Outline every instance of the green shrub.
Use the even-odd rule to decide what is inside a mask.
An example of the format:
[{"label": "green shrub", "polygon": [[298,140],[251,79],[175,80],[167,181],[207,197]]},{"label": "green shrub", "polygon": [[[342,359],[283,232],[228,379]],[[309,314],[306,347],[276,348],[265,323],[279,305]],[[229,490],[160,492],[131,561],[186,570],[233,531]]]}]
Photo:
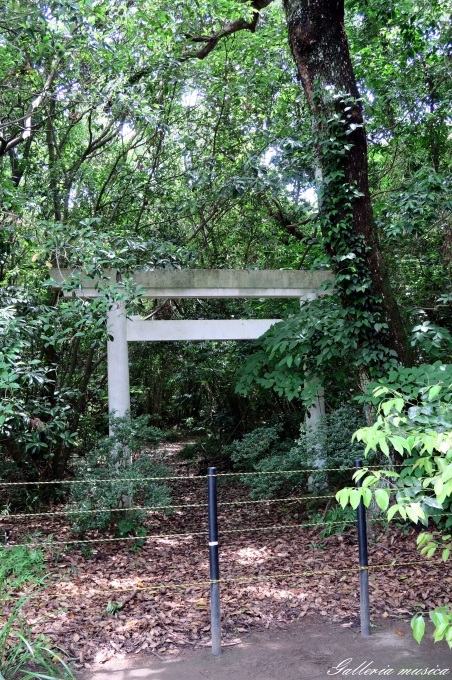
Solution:
[{"label": "green shrub", "polygon": [[229,454],[235,468],[247,472],[253,471],[260,462],[272,455],[287,453],[290,448],[286,443],[281,443],[282,429],[280,425],[269,427],[263,427],[255,429],[230,445],[224,447],[224,452]]},{"label": "green shrub", "polygon": [[288,492],[296,486],[300,485],[303,481],[302,475],[275,475],[267,474],[275,471],[299,469],[299,456],[293,453],[293,440],[285,440],[282,424],[278,424],[273,426],[257,428],[247,434],[240,440],[236,440],[227,446],[223,447],[223,452],[230,457],[235,469],[246,473],[255,472],[262,473],[255,475],[245,475],[240,479],[251,488],[251,497],[266,498]]},{"label": "green shrub", "polygon": [[[362,500],[367,508],[373,499],[390,521],[397,515],[416,524],[421,523],[428,528],[431,517],[437,524],[436,531],[421,532],[416,539],[421,554],[429,559],[439,552],[444,563],[449,560],[452,553],[451,520],[450,516],[452,493],[452,365],[438,363],[411,368],[397,367],[376,385],[369,385],[369,392],[362,398],[376,406],[377,417],[373,425],[359,429],[355,434],[356,439],[366,444],[365,454],[380,451],[388,461],[382,470],[362,470],[355,476],[363,482],[361,488],[344,488],[335,495],[343,508],[349,504],[355,509]],[[434,642],[444,640],[452,649],[452,610],[446,606],[430,612],[430,617],[434,625]],[[411,623],[415,639],[420,643],[425,633],[425,622],[421,614],[414,616]],[[403,460],[400,471],[393,469],[394,450]]]},{"label": "green shrub", "polygon": [[[156,428],[147,425],[148,417],[142,416],[136,419],[124,418],[112,418],[110,423],[112,436],[100,439],[81,465],[78,472],[78,479],[91,481],[72,485],[70,501],[67,510],[72,513],[73,525],[78,534],[83,535],[88,529],[113,530],[120,536],[134,533],[139,536],[146,535],[142,525],[148,508],[163,508],[170,503],[170,487],[158,480],[148,479],[155,477],[168,477],[171,471],[163,464],[164,452],[157,452],[156,448],[162,438],[162,432]],[[140,509],[126,509],[140,505]]]},{"label": "green shrub", "polygon": [[10,612],[0,611],[0,680],[21,680],[43,678],[47,680],[73,680],[74,676],[56,649],[51,647],[52,642],[43,635],[34,636],[21,613],[27,601],[26,595],[18,597],[15,593],[18,589],[23,590],[24,587],[42,583],[45,578],[45,560],[41,551],[32,547],[20,545],[0,548],[0,601],[5,609],[12,597],[15,601]]},{"label": "green shrub", "polygon": [[180,452],[180,457],[185,461],[191,462],[195,461],[199,458],[200,452],[199,443],[189,443],[184,446]]},{"label": "green shrub", "polygon": [[[223,449],[228,452],[236,470],[247,472],[258,472],[262,474],[243,476],[242,481],[251,487],[251,496],[262,498],[291,493],[296,489],[314,491],[325,488],[334,489],[351,480],[354,460],[363,456],[364,445],[352,440],[353,433],[366,422],[359,411],[349,406],[344,406],[320,418],[315,430],[309,431],[302,427],[298,441],[284,439],[284,432],[282,426],[276,426],[256,429]],[[323,472],[322,468],[334,468],[335,472]],[[296,474],[276,474],[276,472],[292,471]],[[311,472],[318,468],[319,472]]]},{"label": "green shrub", "polygon": [[[430,365],[426,364],[411,368],[399,367],[390,371],[389,375],[377,383],[370,383],[366,393],[361,400],[372,404],[377,410],[377,419],[372,428],[364,428],[359,436],[368,446],[367,460],[376,444],[392,459],[396,450],[402,465],[396,486],[397,490],[396,500],[408,499],[412,502],[419,501],[423,514],[418,520],[427,526],[429,518],[433,520],[439,530],[449,532],[452,527],[452,492],[444,493],[439,503],[426,492],[426,473],[434,478],[433,469],[441,469],[438,456],[439,450],[450,461],[451,452],[447,450],[452,448],[450,436],[452,429],[452,365],[439,362]],[[385,448],[385,437],[390,437]]]},{"label": "green shrub", "polygon": [[303,429],[298,444],[303,467],[311,470],[324,468],[331,471],[310,473],[310,486],[314,488],[326,488],[331,490],[342,486],[351,480],[353,472],[350,468],[354,467],[355,460],[363,457],[364,447],[360,442],[352,441],[353,433],[360,427],[366,424],[365,419],[360,410],[349,405],[345,405],[321,417],[313,431]]},{"label": "green shrub", "polygon": [[180,454],[182,459],[196,466],[202,470],[207,468],[208,466],[229,467],[230,463],[229,456],[222,445],[219,436],[215,434],[211,431],[200,441],[188,444],[183,448]]}]

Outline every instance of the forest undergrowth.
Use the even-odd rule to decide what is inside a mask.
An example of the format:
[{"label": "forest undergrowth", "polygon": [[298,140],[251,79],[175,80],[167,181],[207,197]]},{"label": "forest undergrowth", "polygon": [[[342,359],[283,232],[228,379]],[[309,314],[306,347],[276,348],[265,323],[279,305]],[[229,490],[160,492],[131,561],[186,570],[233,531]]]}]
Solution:
[{"label": "forest undergrowth", "polygon": [[[89,531],[78,544],[64,513],[7,520],[12,532],[3,550],[28,542],[31,549],[43,550],[47,576],[32,586],[18,586],[2,604],[0,614],[6,617],[19,593],[28,591],[29,599],[22,611],[34,634],[44,633],[54,644],[63,649],[79,668],[135,653],[151,654],[160,658],[175,657],[183,649],[209,645],[210,632],[206,478],[190,474],[190,467],[176,456],[181,444],[173,444],[172,504],[196,506],[176,509],[170,515],[150,511],[146,522],[147,538],[128,540],[108,540],[108,534]],[[234,644],[254,627],[282,628],[294,621],[316,615],[343,626],[359,627],[359,582],[357,535],[354,523],[316,524],[336,517],[333,502],[325,513],[327,498],[319,507],[304,501],[252,502],[248,489],[232,477],[219,480],[219,515],[222,629],[225,644]],[[371,620],[390,617],[401,618],[450,603],[445,582],[452,581],[450,567],[438,560],[427,560],[418,556],[415,527],[371,522],[369,543]]]}]

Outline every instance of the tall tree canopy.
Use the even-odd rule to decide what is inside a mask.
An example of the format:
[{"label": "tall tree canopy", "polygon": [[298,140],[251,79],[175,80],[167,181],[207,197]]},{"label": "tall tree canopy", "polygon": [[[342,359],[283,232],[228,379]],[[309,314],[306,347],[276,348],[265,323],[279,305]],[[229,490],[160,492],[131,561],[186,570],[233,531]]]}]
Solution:
[{"label": "tall tree canopy", "polygon": [[[235,366],[249,361],[241,379],[241,390],[274,388],[274,408],[290,409],[286,398],[311,399],[315,385],[304,384],[306,375],[318,375],[338,403],[361,390],[366,381],[398,361],[408,364],[447,356],[450,339],[450,270],[451,252],[449,172],[447,2],[326,1],[277,0],[172,2],[36,1],[6,0],[0,23],[0,218],[1,350],[3,403],[2,445],[14,460],[21,461],[25,453],[52,475],[62,473],[75,445],[89,446],[89,432],[105,406],[105,301],[64,300],[47,285],[48,265],[81,267],[90,272],[114,266],[124,273],[140,267],[179,267],[334,268],[337,282],[335,292],[298,310],[281,302],[144,304],[131,288],[121,292],[136,310],[165,318],[214,315],[287,316],[287,320],[268,334],[259,349],[228,347],[216,350],[228,391],[215,389],[219,376],[199,368],[199,375],[186,375],[184,367],[200,349],[135,347],[134,410],[170,418],[172,397],[202,392],[208,395],[210,414],[236,410],[237,422],[248,412],[244,400],[233,392]],[[178,419],[203,409],[195,397],[186,398],[187,406]],[[37,420],[46,426],[30,427]]]}]

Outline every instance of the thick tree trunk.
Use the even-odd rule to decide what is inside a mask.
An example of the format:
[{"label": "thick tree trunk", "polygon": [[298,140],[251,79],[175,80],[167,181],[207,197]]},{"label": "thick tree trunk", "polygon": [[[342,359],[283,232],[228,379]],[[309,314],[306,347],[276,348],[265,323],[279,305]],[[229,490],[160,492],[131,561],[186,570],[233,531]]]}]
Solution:
[{"label": "thick tree trunk", "polygon": [[[284,0],[290,45],[313,117],[315,137],[321,139],[325,117],[331,112],[332,93],[340,93],[358,101],[359,95],[348,46],[344,23],[344,0]],[[343,160],[343,165],[345,181],[360,193],[352,201],[352,233],[364,244],[365,258],[371,280],[370,292],[380,307],[383,318],[389,327],[386,342],[390,348],[395,350],[401,363],[412,364],[412,354],[398,306],[390,287],[386,267],[383,259],[373,218],[368,182],[367,147],[361,102],[357,101],[352,108],[352,121],[356,125],[348,138],[352,145]],[[330,255],[335,256],[334,246],[330,246]],[[346,306],[354,301],[342,298]]]}]

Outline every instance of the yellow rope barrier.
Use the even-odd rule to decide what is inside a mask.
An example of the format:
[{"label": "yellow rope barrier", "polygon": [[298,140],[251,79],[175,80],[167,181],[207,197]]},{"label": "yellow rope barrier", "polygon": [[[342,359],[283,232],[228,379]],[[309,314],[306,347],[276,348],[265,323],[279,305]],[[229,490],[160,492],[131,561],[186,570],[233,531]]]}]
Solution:
[{"label": "yellow rope barrier", "polygon": [[25,543],[18,543],[14,544],[10,543],[4,545],[3,549],[14,548],[20,546],[30,547],[34,545],[34,547],[42,548],[46,546],[81,544],[93,544],[109,542],[134,541],[143,541],[160,538],[164,539],[176,537],[180,538],[185,537],[190,537],[199,535],[206,536],[206,531],[199,531],[198,532],[165,534],[159,534],[140,537],[139,536],[129,537],[116,537],[92,539],[76,539],[69,541],[57,541],[59,540],[44,541],[33,544],[33,542]]},{"label": "yellow rope barrier", "polygon": [[[401,568],[419,565],[426,566],[445,563],[441,560],[414,560],[405,562],[394,562],[372,565],[365,567],[353,567],[338,569],[316,570],[310,570],[298,572],[284,572],[280,573],[259,575],[250,577],[231,577],[221,578],[215,581],[209,580],[198,582],[186,582],[171,584],[161,584],[149,586],[138,585],[128,588],[122,588],[95,590],[88,590],[87,595],[91,596],[95,595],[128,593],[136,591],[153,593],[168,589],[188,589],[196,587],[207,587],[214,583],[220,583],[224,584],[231,583],[249,583],[271,579],[286,579],[291,580],[302,577],[323,576],[336,575],[350,573],[358,575],[359,571],[364,570],[374,570],[390,568]],[[80,593],[65,593],[60,591],[58,598],[80,596]],[[5,597],[3,600],[12,600],[18,597],[27,597],[22,592],[14,597],[10,596]],[[37,595],[26,599],[36,599],[43,595]],[[444,580],[451,580],[451,578],[446,576]]]},{"label": "yellow rope barrier", "polygon": [[[207,536],[206,530],[184,533],[158,534],[145,536],[100,538],[94,539],[76,539],[69,541],[60,541],[56,540],[40,542],[38,547],[60,545],[83,544],[94,544],[107,542],[128,541],[144,541],[152,539],[166,539],[175,537],[179,538],[184,537],[201,536]],[[219,533],[225,534],[253,531],[263,531],[275,529],[290,529],[314,526],[327,526],[334,525],[355,524],[355,522],[334,521],[336,522],[317,522],[288,525],[273,525],[266,527],[248,528],[244,528],[225,530]],[[16,544],[8,543],[4,545],[4,549],[10,549],[20,546],[26,546],[30,547],[33,543],[17,543]]]},{"label": "yellow rope barrier", "polygon": [[237,529],[223,530],[220,531],[220,534],[229,534],[234,533],[249,532],[262,531],[274,529],[290,529],[313,526],[323,526],[352,524],[354,525],[357,523],[354,521],[336,521],[334,522],[315,522],[298,524],[288,525],[273,525],[270,527],[244,528]]},{"label": "yellow rope barrier", "polygon": [[[328,468],[318,467],[314,469],[309,469],[291,470],[287,471],[283,470],[273,471],[263,471],[241,472],[237,472],[217,473],[215,477],[236,476],[261,475],[284,474],[299,474],[310,473],[333,472],[341,472],[352,471],[357,472],[355,467]],[[375,469],[380,470],[382,466],[363,466],[362,470],[370,470]],[[391,465],[391,467],[401,467],[401,465]]]},{"label": "yellow rope barrier", "polygon": [[[155,510],[159,510],[185,508],[194,508],[207,507],[208,503],[201,503],[197,504],[166,505],[145,507],[141,506],[121,508],[95,509],[93,510],[65,510],[48,512],[28,513],[20,513],[0,515],[0,520],[12,518],[20,518],[44,516],[63,516],[75,514],[94,514],[112,512],[144,511],[149,512]],[[226,506],[252,504],[275,503],[329,499],[335,498],[335,495],[326,495],[322,496],[315,496],[293,497],[278,499],[268,499],[221,502],[217,506]]]},{"label": "yellow rope barrier", "polygon": [[[118,481],[129,482],[133,481],[137,482],[146,481],[174,481],[183,480],[206,479],[209,475],[195,475],[177,476],[146,477],[134,478],[120,478],[73,480],[32,481],[14,482],[5,482],[0,480],[0,486],[7,487],[12,486],[66,484],[79,484],[116,482]],[[295,470],[260,471],[246,472],[237,472],[217,473],[216,477],[237,476],[241,477],[252,475],[298,474],[332,472],[338,471],[342,472],[351,471],[356,471],[356,467],[348,468],[322,468]],[[382,466],[364,466],[363,470],[381,469]],[[391,465],[391,467],[403,467],[400,465]]]},{"label": "yellow rope barrier", "polygon": [[323,499],[330,499],[335,498],[335,495],[322,495],[320,496],[310,496],[294,497],[290,497],[279,499],[248,500],[243,501],[220,502],[216,505],[220,506],[242,504],[274,503],[283,502],[306,501],[316,500]]},{"label": "yellow rope barrier", "polygon": [[59,484],[63,485],[76,484],[86,484],[90,483],[94,484],[112,482],[127,482],[162,481],[164,480],[171,481],[201,479],[206,479],[208,475],[189,475],[185,476],[176,476],[154,477],[124,478],[119,478],[95,479],[91,478],[82,480],[62,480],[40,481],[14,482],[6,482],[0,481],[0,486],[7,487],[12,486],[35,485],[46,485]]}]

